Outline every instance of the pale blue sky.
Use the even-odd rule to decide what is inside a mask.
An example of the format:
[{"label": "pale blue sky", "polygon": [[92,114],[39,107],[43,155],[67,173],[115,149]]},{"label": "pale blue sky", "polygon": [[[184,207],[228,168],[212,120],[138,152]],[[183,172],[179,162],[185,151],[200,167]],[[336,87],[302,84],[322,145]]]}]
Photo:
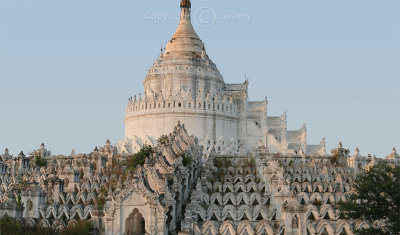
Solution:
[{"label": "pale blue sky", "polygon": [[[250,100],[260,100],[268,95],[270,115],[280,115],[287,109],[289,129],[299,129],[303,123],[307,123],[309,143],[318,143],[325,136],[330,151],[340,141],[352,151],[357,145],[363,155],[370,153],[382,156],[389,154],[394,146],[400,149],[400,1],[260,1],[216,1],[192,0],[193,15],[200,9],[211,9],[217,16],[215,23],[209,27],[199,24],[209,21],[210,15],[202,14],[205,18],[194,23],[195,29],[205,43],[207,51],[222,73],[226,83],[244,82],[245,73],[250,80],[249,95]],[[73,148],[78,152],[89,152],[97,145],[103,145],[108,137],[113,144],[124,137],[123,125],[124,109],[129,97],[142,91],[142,82],[147,71],[159,55],[160,47],[168,41],[179,23],[174,19],[179,12],[179,0],[148,1],[126,0],[97,1],[93,0],[0,0],[0,152],[6,147],[15,155],[21,151],[28,152],[43,142],[55,154],[68,154]],[[156,16],[167,17],[167,20],[157,20]],[[232,21],[232,16],[241,18]]]}]

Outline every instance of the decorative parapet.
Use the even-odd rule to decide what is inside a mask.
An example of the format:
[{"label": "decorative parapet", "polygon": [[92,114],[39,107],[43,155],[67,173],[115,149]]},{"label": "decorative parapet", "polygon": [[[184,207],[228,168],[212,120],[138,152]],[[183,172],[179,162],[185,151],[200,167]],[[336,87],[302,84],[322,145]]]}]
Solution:
[{"label": "decorative parapet", "polygon": [[226,97],[222,99],[209,98],[209,99],[175,99],[171,98],[169,99],[156,99],[152,100],[148,99],[142,99],[140,96],[138,100],[136,97],[134,99],[130,99],[127,106],[126,111],[126,116],[148,114],[162,112],[169,112],[167,111],[175,112],[184,111],[203,112],[203,111],[226,115],[235,117],[239,113],[236,105],[231,98]]}]

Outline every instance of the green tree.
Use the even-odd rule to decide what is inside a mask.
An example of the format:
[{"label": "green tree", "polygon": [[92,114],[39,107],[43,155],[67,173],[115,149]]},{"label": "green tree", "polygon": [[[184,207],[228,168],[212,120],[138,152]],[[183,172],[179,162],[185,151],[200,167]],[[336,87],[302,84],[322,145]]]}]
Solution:
[{"label": "green tree", "polygon": [[340,212],[340,217],[346,219],[360,219],[365,220],[372,224],[376,221],[381,221],[385,223],[384,227],[378,228],[372,227],[368,229],[363,229],[357,233],[360,234],[400,234],[400,166],[394,167],[386,163],[382,162],[370,169],[369,171],[361,173],[357,178],[354,187],[355,193],[351,194],[346,202],[341,201],[335,206]]},{"label": "green tree", "polygon": [[331,163],[335,166],[342,166],[346,165],[346,159],[350,151],[347,149],[342,148],[342,144],[340,141],[338,148],[334,149],[331,150],[331,156],[332,154]]}]

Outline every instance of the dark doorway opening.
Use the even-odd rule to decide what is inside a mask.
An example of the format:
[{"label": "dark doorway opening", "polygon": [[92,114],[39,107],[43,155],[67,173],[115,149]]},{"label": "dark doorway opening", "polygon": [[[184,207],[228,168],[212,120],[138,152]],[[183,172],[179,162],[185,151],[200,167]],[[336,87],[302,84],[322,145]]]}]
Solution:
[{"label": "dark doorway opening", "polygon": [[125,234],[128,235],[144,235],[146,234],[145,227],[145,221],[141,213],[136,209],[133,210],[133,211],[126,220],[125,223]]}]

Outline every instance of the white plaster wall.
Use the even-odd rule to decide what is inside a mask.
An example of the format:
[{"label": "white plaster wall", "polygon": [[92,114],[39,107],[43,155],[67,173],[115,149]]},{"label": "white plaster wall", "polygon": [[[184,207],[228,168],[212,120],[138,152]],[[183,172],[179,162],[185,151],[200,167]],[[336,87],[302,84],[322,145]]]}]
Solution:
[{"label": "white plaster wall", "polygon": [[[223,85],[223,80],[216,75],[213,69],[196,65],[171,66],[167,65],[161,67],[161,64],[157,71],[158,72],[150,72],[147,76],[143,83],[146,97],[150,97],[153,95],[167,99],[170,94],[175,97],[183,91],[188,92],[189,96],[188,98],[206,97],[209,92],[216,93],[221,93]],[[205,70],[210,70],[209,74],[203,71]]]},{"label": "white plaster wall", "polygon": [[[43,202],[40,201],[40,197],[38,196],[33,197],[21,195],[21,200],[23,204],[25,209],[24,208],[23,214],[25,218],[38,218],[40,217],[38,207],[39,209],[39,205]],[[30,210],[28,210],[28,200],[31,200],[32,204],[32,209]]]},{"label": "white plaster wall", "polygon": [[247,122],[247,139],[246,146],[247,146],[249,150],[255,149],[258,145],[259,142],[262,138],[262,132],[260,126],[256,125],[256,123],[254,120],[248,119]]},{"label": "white plaster wall", "polygon": [[150,136],[157,140],[162,135],[166,135],[170,133],[179,121],[184,124],[189,134],[194,134],[197,138],[202,139],[206,137],[214,141],[221,137],[228,142],[234,138],[238,138],[238,120],[234,113],[191,108],[173,108],[169,109],[159,109],[147,110],[141,113],[140,112],[127,116],[125,120],[125,137],[135,140],[134,136],[140,137],[142,141],[146,139],[146,136]]}]

